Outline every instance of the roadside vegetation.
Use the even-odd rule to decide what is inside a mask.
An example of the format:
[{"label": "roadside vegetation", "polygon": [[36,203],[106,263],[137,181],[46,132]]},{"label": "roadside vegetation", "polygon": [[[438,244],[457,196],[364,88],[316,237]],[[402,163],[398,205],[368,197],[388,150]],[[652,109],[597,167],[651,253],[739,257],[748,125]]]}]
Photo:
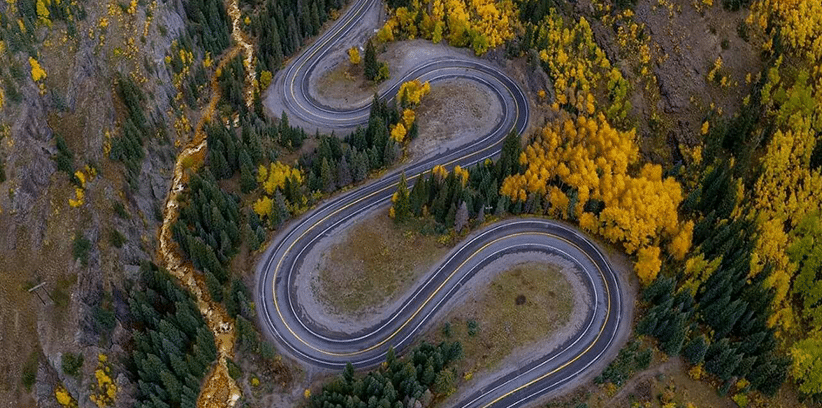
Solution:
[{"label": "roadside vegetation", "polygon": [[[519,51],[538,63],[552,80],[557,98],[546,106],[552,118],[542,130],[528,137],[526,149],[519,151],[519,141],[507,142],[499,161],[450,172],[436,167],[409,191],[401,185],[393,204],[398,218],[432,215],[441,225],[459,231],[464,223],[458,213],[465,206],[469,219],[483,220],[489,207],[496,213],[530,213],[573,221],[589,232],[604,237],[635,257],[635,272],[646,290],[636,332],[655,338],[661,351],[671,356],[684,355],[693,377],[709,379],[723,396],[729,394],[737,401],[768,401],[790,377],[806,399],[817,400],[822,393],[817,373],[822,365],[815,314],[817,277],[813,272],[818,250],[818,215],[822,207],[819,160],[820,74],[813,68],[820,58],[817,44],[803,39],[797,32],[818,32],[822,26],[812,15],[815,5],[803,8],[804,19],[788,13],[782,2],[753,3],[746,33],[762,43],[766,70],[746,80],[753,84],[739,111],[730,117],[715,109],[705,110],[701,129],[695,130],[695,144],[678,146],[684,157],[677,165],[656,164],[641,156],[634,127],[637,119],[627,97],[633,92],[624,75],[594,42],[591,25],[584,17],[571,17],[540,2],[522,2],[524,35],[518,40]],[[630,74],[656,81],[647,64],[655,57],[647,36],[632,37],[623,31],[622,23],[634,30],[632,4],[595,4],[600,22],[614,25],[620,47],[637,50]],[[726,88],[728,79],[719,59],[706,79]]]},{"label": "roadside vegetation", "polygon": [[456,376],[452,367],[452,363],[462,358],[462,348],[460,342],[443,342],[435,346],[424,342],[408,352],[402,357],[397,357],[393,349],[387,351],[386,359],[379,369],[369,372],[362,377],[356,375],[350,363],[338,378],[323,386],[321,392],[314,395],[307,388],[304,395],[309,399],[311,408],[319,408],[338,405],[398,407],[406,404],[428,406],[437,399],[446,397],[455,391]]},{"label": "roadside vegetation", "polygon": [[[817,0],[705,0],[684,5],[669,1],[595,0],[570,3],[544,0],[389,0],[388,20],[363,47],[349,50],[349,59],[374,84],[390,77],[389,62],[377,60],[377,49],[385,42],[424,38],[522,65],[527,79],[544,73],[549,82],[528,85],[539,115],[539,128],[531,134],[507,136],[500,157],[466,169],[435,167],[411,183],[404,176],[388,214],[396,224],[383,244],[360,229],[354,238],[375,242],[357,249],[366,266],[362,271],[326,269],[326,275],[348,272],[354,284],[336,307],[347,312],[361,310],[401,292],[420,270],[456,240],[495,217],[530,215],[562,219],[606,240],[631,257],[642,289],[634,338],[597,380],[597,391],[612,397],[633,380],[643,397],[629,403],[665,406],[699,404],[683,396],[679,384],[728,397],[698,403],[772,407],[779,396],[796,392],[807,403],[822,403],[822,289],[820,270],[822,199],[822,3]],[[311,134],[265,113],[261,98],[279,69],[345,5],[341,0],[240,0],[240,27],[254,45],[254,60],[229,54],[234,42],[224,1],[187,0],[169,21],[155,21],[157,2],[102,3],[37,0],[7,1],[0,16],[0,181],[3,185],[3,221],[34,214],[50,223],[25,225],[3,244],[18,269],[35,275],[6,274],[5,285],[15,290],[1,319],[16,322],[8,338],[38,338],[44,309],[20,309],[38,282],[57,283],[46,293],[60,319],[77,323],[83,347],[59,347],[60,359],[37,341],[4,340],[22,350],[8,354],[10,403],[28,407],[42,366],[63,379],[50,381],[54,398],[63,406],[76,406],[86,389],[96,406],[128,405],[119,379],[131,380],[138,407],[193,406],[214,356],[214,340],[193,302],[162,269],[147,263],[138,270],[134,267],[155,252],[153,229],[162,218],[161,183],[146,176],[167,172],[168,157],[192,135],[193,123],[205,115],[208,150],[200,162],[186,163],[187,187],[172,235],[186,259],[196,267],[210,298],[222,303],[236,323],[238,355],[228,369],[249,391],[242,402],[263,404],[265,394],[286,389],[293,375],[253,325],[257,315],[238,259],[250,259],[275,231],[320,201],[396,164],[419,132],[415,108],[431,87],[415,80],[402,85],[395,107],[375,101],[367,125],[347,136]],[[341,395],[369,404],[395,404],[407,397],[432,402],[453,392],[459,366],[486,367],[517,346],[547,335],[548,320],[513,340],[496,330],[538,308],[564,309],[565,301],[539,303],[540,295],[565,292],[536,285],[533,293],[518,293],[511,278],[493,287],[483,302],[507,304],[481,316],[455,316],[450,329],[468,354],[459,364],[460,344],[423,345],[362,378],[349,371],[309,400],[310,405],[344,404]],[[743,73],[732,71],[732,57],[717,55],[701,67],[704,93],[738,99],[730,113],[711,101],[668,107],[681,89],[660,82],[659,68],[670,56],[651,36],[675,36],[644,24],[654,12],[675,18],[684,8],[704,17],[725,8],[745,15],[735,30],[764,69]],[[30,152],[46,151],[47,165],[58,173],[19,168],[35,156],[10,157],[20,131],[34,134]],[[381,255],[395,247],[421,247],[431,259]],[[111,107],[88,107],[80,95],[110,92]],[[723,37],[705,49],[733,51],[735,42]],[[221,101],[210,112],[211,84],[212,77]],[[30,191],[54,195],[35,203]],[[40,252],[22,256],[31,240]],[[154,77],[169,78],[169,87],[158,86]],[[683,110],[694,112],[698,120],[678,115]],[[95,64],[74,54],[80,48]],[[167,110],[153,105],[168,98]]]}]

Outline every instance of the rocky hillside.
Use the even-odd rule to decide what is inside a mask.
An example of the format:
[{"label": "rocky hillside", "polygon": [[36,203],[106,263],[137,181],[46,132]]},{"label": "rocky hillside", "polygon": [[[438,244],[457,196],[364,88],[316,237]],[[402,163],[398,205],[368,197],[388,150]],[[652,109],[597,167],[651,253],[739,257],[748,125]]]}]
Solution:
[{"label": "rocky hillside", "polygon": [[[93,372],[102,365],[100,356],[107,356],[107,364],[122,365],[123,352],[119,341],[126,334],[121,321],[126,315],[128,295],[124,293],[124,282],[135,279],[140,261],[154,258],[156,235],[176,150],[188,135],[187,118],[195,112],[187,108],[177,87],[186,77],[176,73],[166,57],[179,50],[176,41],[186,30],[186,10],[180,0],[118,2],[19,0],[0,3],[0,180],[0,225],[5,233],[0,236],[0,296],[1,348],[15,351],[0,355],[2,403],[8,407],[55,406],[55,389],[60,383],[81,406],[92,406],[90,395],[101,390]],[[135,96],[145,116],[140,128],[141,159],[112,160],[109,153],[125,140],[133,116]],[[112,379],[117,387],[117,406],[131,406],[128,381],[121,375]],[[84,362],[74,375],[67,375],[64,364],[82,355]],[[196,49],[187,58],[188,65],[199,64],[205,53]]]}]

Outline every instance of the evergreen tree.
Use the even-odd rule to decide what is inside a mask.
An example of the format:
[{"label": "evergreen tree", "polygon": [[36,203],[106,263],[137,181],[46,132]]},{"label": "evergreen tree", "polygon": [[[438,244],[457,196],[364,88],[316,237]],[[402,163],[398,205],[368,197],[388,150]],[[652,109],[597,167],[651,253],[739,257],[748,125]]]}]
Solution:
[{"label": "evergreen tree", "polygon": [[410,208],[409,195],[405,173],[403,172],[401,175],[399,183],[394,200],[395,220],[398,223],[406,221],[411,216]]},{"label": "evergreen tree", "polygon": [[455,225],[456,221],[456,205],[453,203],[451,203],[448,211],[445,217],[445,218],[444,222],[446,226],[451,225]]},{"label": "evergreen tree", "polygon": [[331,166],[327,158],[323,158],[322,162],[321,167],[320,177],[322,182],[323,187],[323,191],[327,193],[333,192],[336,188],[336,177],[332,170]]},{"label": "evergreen tree", "polygon": [[364,69],[365,77],[370,80],[374,80],[378,73],[379,68],[379,64],[376,58],[376,51],[374,46],[370,39],[366,42],[366,47],[364,61]]},{"label": "evergreen tree", "polygon": [[707,342],[704,336],[700,335],[692,339],[684,348],[683,353],[684,357],[692,364],[697,365],[703,361],[708,348]]}]

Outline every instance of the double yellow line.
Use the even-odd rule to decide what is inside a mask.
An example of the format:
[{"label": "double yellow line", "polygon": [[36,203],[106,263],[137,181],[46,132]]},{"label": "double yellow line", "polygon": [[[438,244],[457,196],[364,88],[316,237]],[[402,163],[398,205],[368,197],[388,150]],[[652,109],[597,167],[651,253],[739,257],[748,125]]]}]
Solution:
[{"label": "double yellow line", "polygon": [[[367,195],[357,199],[332,212],[309,226],[302,234],[292,241],[278,261],[272,279],[272,291],[275,308],[281,321],[292,336],[309,348],[321,354],[337,357],[348,357],[362,354],[380,347],[400,333],[425,307],[467,263],[490,246],[502,240],[524,235],[541,235],[560,240],[574,247],[582,253],[595,265],[605,287],[607,305],[605,318],[594,340],[578,355],[554,369],[504,394],[490,402],[487,406],[491,405],[560,371],[577,361],[591,350],[601,337],[609,320],[611,311],[611,297],[610,286],[597,262],[584,250],[572,242],[555,234],[540,232],[522,232],[504,236],[485,244],[474,252],[452,271],[449,275],[403,323],[387,337],[375,344],[359,351],[339,353],[321,349],[304,340],[292,329],[284,318],[277,299],[275,283],[285,257],[307,234],[332,217],[337,215],[355,205],[397,186],[397,181]],[[293,71],[293,75],[289,79],[291,96],[300,109],[309,112],[295,96],[295,79],[307,63],[330,42],[336,39],[337,35],[352,25],[359,14],[370,5],[370,1],[363,1],[346,22],[337,28],[335,33],[326,37],[321,43],[313,45],[310,52]],[[447,167],[472,156],[478,156],[501,144],[504,139],[500,140],[475,152],[467,154],[444,163]],[[514,102],[516,115],[511,128],[515,128],[519,117],[519,103],[513,92],[501,83],[511,96]],[[412,181],[425,173],[421,172],[408,177]],[[331,121],[335,119],[321,115],[314,116]]]}]

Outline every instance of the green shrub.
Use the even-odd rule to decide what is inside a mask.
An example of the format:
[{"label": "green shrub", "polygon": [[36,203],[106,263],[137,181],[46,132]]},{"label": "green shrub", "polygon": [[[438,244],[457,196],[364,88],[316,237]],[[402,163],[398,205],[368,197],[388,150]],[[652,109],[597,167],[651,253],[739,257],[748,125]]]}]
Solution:
[{"label": "green shrub", "polygon": [[81,234],[76,232],[73,242],[73,250],[72,248],[73,259],[80,260],[83,266],[88,266],[88,255],[91,248],[91,241]]},{"label": "green shrub", "polygon": [[80,353],[76,354],[67,352],[62,355],[61,362],[61,367],[64,373],[71,376],[78,376],[82,367],[84,363],[84,356]]}]

